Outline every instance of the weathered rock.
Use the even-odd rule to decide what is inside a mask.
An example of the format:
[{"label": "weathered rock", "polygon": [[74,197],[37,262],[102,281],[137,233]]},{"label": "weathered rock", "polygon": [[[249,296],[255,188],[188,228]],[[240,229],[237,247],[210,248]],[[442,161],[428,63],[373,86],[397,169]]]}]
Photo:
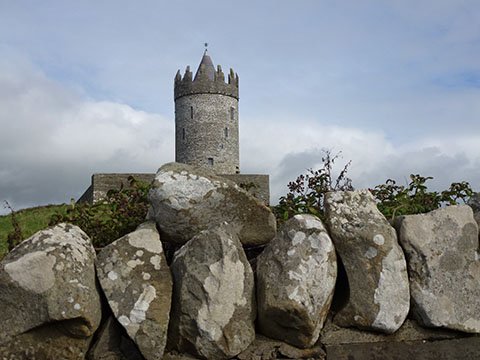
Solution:
[{"label": "weathered rock", "polygon": [[320,219],[311,215],[296,215],[284,224],[277,235],[267,246],[263,252],[257,259],[257,281],[258,323],[260,331],[269,337],[281,340],[298,347],[304,348],[313,346],[317,340],[331,304],[336,280],[337,268],[335,249]]},{"label": "weathered rock", "polygon": [[131,339],[136,343],[143,356],[148,360],[162,358],[166,342],[168,327],[172,288],[172,283],[170,271],[166,263],[159,235],[153,222],[148,222],[139,226],[137,230],[115,241],[102,249],[98,255],[96,263],[99,281],[112,311],[117,320],[123,325]]},{"label": "weathered rock", "polygon": [[231,225],[244,245],[258,245],[267,243],[275,236],[276,226],[275,217],[268,207],[232,182],[224,178],[216,176],[207,170],[184,164],[170,163],[162,166],[157,172],[152,189],[149,194],[149,200],[152,206],[149,217],[157,222],[163,239],[181,244],[186,242],[203,230],[220,225],[226,221]]},{"label": "weathered rock", "polygon": [[[78,227],[68,224],[61,224],[38,232],[12,250],[0,263],[0,302],[2,311],[0,313],[0,343],[20,353],[23,351],[32,352],[31,358],[38,357],[34,351],[48,352],[47,345],[48,334],[43,334],[20,335],[48,323],[51,328],[56,322],[61,330],[52,329],[63,334],[65,338],[73,337],[81,340],[81,344],[72,340],[76,344],[73,348],[80,348],[89,343],[91,337],[96,330],[101,320],[101,302],[96,286],[94,263],[95,251],[88,236]],[[59,342],[52,340],[57,348],[51,350],[54,354],[63,351]],[[34,344],[28,339],[43,339],[44,344]],[[60,357],[66,359],[76,359],[76,355],[71,357]],[[61,340],[61,343],[68,344],[68,340]]]},{"label": "weathered rock", "polygon": [[350,295],[346,306],[337,314],[335,321],[342,326],[354,326],[389,333],[395,332],[402,324],[409,312],[409,287],[404,254],[397,241],[396,233],[382,214],[378,210],[374,199],[369,191],[358,191],[334,192],[327,194],[325,199],[328,227],[337,252],[344,266],[348,279]]},{"label": "weathered rock", "polygon": [[480,264],[478,250],[479,246],[478,235],[478,227],[473,217],[472,209],[467,206],[449,206],[426,214],[404,216],[398,219],[399,239],[405,251],[410,277],[410,286],[413,313],[420,322],[427,326],[442,327],[475,333],[480,332]]},{"label": "weathered rock", "polygon": [[123,327],[116,320],[111,314],[106,321],[101,326],[98,332],[97,339],[90,349],[87,358],[89,360],[144,360],[144,357],[142,356],[134,342],[130,338]]},{"label": "weathered rock", "polygon": [[201,232],[176,252],[171,268],[174,280],[174,288],[169,336],[169,346],[181,352],[187,352],[208,359],[228,359],[243,351],[255,338],[254,322],[255,314],[253,273],[247,260],[238,237],[225,226]]},{"label": "weathered rock", "polygon": [[77,338],[64,329],[71,327],[71,323],[77,320],[66,320],[64,321],[57,321],[50,324],[42,325],[27,332],[18,335],[6,342],[0,344],[0,360],[50,360],[54,359],[71,360],[84,360],[90,343],[93,336]]}]

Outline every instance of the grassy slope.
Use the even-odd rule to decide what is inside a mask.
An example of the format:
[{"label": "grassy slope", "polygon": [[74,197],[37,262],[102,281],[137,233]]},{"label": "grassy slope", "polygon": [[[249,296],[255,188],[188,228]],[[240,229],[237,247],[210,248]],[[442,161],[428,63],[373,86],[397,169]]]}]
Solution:
[{"label": "grassy slope", "polygon": [[[57,212],[66,213],[67,205],[64,204],[60,205],[51,205],[26,209],[18,211],[16,214],[17,219],[20,225],[24,238],[28,238],[36,232],[47,227],[50,219],[51,215]],[[8,248],[7,243],[7,236],[13,229],[11,219],[11,215],[4,216],[0,216],[0,260],[6,253]]]}]

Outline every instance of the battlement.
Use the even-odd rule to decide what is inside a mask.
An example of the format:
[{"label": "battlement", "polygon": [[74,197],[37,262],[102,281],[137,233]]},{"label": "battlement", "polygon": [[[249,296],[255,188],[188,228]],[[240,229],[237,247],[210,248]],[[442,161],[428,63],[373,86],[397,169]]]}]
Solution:
[{"label": "battlement", "polygon": [[179,69],[175,77],[174,92],[174,98],[175,100],[183,96],[195,94],[219,94],[232,97],[238,100],[239,98],[239,79],[238,74],[234,73],[233,69],[230,69],[227,82],[225,80],[225,76],[220,65],[217,66],[216,72],[209,56],[205,54],[194,78],[193,77],[189,66],[187,66],[184,76],[182,76]]}]

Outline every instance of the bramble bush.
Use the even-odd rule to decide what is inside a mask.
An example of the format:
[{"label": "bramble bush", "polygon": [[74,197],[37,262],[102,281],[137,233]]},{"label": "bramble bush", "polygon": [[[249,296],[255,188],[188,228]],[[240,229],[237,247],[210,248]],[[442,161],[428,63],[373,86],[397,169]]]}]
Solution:
[{"label": "bramble bush", "polygon": [[54,214],[51,218],[50,225],[54,225],[62,222],[67,222],[78,226],[89,235],[95,248],[100,248],[135,230],[137,226],[144,222],[148,209],[148,203],[147,196],[151,185],[140,181],[131,176],[128,179],[130,185],[129,189],[122,186],[119,190],[108,190],[106,199],[98,203],[92,204],[88,203],[72,204],[65,214]]},{"label": "bramble bush", "polygon": [[324,150],[324,154],[322,158],[322,167],[317,170],[308,169],[306,174],[299,175],[296,180],[288,183],[288,187],[289,191],[286,196],[282,196],[279,200],[279,204],[271,208],[279,221],[285,221],[297,214],[303,213],[316,215],[323,220],[324,216],[324,197],[327,192],[334,191],[342,191],[353,190],[352,181],[346,175],[351,162],[346,163],[338,176],[334,180],[332,172],[334,164],[341,156],[340,152],[334,155],[328,150]]},{"label": "bramble bush", "polygon": [[[416,174],[410,174],[410,183],[406,186],[398,185],[395,180],[388,179],[385,184],[377,185],[373,189],[369,189],[375,198],[379,209],[387,219],[393,220],[394,216],[425,213],[447,205],[454,205],[460,202],[466,203],[474,193],[467,181],[452,183],[449,189],[440,192],[429,191],[426,185],[427,181],[434,178],[426,177]],[[282,222],[298,214],[313,214],[324,220],[324,198],[326,193],[332,191],[344,191],[353,190],[352,181],[347,175],[351,160],[343,168],[336,179],[332,179],[332,170],[334,163],[340,158],[340,152],[333,156],[330,151],[325,151],[322,160],[323,166],[319,170],[308,169],[306,173],[298,176],[296,180],[288,184],[289,191],[286,196],[281,197],[278,205],[272,207],[278,221]]]},{"label": "bramble bush", "polygon": [[388,179],[385,184],[378,185],[374,188],[370,190],[376,199],[378,208],[388,219],[392,219],[396,216],[413,214],[426,213],[439,208],[445,205],[454,205],[460,202],[466,203],[474,193],[468,182],[452,183],[449,189],[441,192],[429,191],[424,183],[434,178],[430,177],[424,177],[418,174],[410,174],[410,182],[407,186],[397,185],[395,180]]}]

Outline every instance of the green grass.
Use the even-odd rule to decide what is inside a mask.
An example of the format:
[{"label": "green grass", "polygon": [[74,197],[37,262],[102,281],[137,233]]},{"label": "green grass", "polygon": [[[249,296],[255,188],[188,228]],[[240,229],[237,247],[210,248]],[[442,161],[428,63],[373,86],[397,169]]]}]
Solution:
[{"label": "green grass", "polygon": [[[38,231],[47,227],[50,220],[51,215],[57,212],[65,213],[68,206],[69,205],[64,204],[60,205],[52,205],[30,208],[21,210],[15,213],[15,215],[20,225],[24,239],[29,237]],[[13,230],[11,219],[11,215],[0,216],[0,260],[8,251],[7,238],[9,233]]]}]

